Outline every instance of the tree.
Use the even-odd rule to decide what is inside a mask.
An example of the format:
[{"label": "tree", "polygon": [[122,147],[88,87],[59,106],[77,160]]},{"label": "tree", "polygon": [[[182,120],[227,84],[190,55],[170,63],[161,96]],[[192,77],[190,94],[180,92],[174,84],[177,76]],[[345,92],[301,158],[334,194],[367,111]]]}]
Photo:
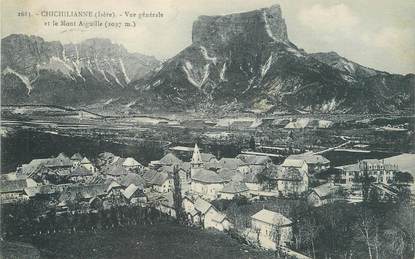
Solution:
[{"label": "tree", "polygon": [[275,247],[278,254],[280,252],[281,234],[281,230],[279,226],[277,225],[273,225],[269,233],[270,240],[274,242],[275,243]]},{"label": "tree", "polygon": [[174,186],[173,195],[174,205],[176,213],[176,217],[179,222],[183,222],[186,221],[186,215],[183,208],[182,203],[183,199],[182,198],[181,187],[181,183],[177,165],[173,165],[173,176]]},{"label": "tree", "polygon": [[357,231],[363,239],[367,247],[369,259],[373,259],[372,250],[372,246],[371,233],[375,223],[375,219],[372,214],[371,216],[368,211],[367,208],[363,207],[362,212],[359,216],[356,227],[357,227]]},{"label": "tree", "polygon": [[394,182],[399,183],[412,183],[414,182],[414,178],[413,177],[410,173],[406,172],[401,172],[399,171],[394,173]]},{"label": "tree", "polygon": [[315,244],[314,239],[318,236],[319,230],[320,227],[317,224],[314,218],[310,217],[306,217],[302,222],[302,223],[299,229],[299,234],[300,236],[301,234],[305,244],[310,244],[312,249],[313,258],[316,258],[315,248]]},{"label": "tree", "polygon": [[254,136],[251,136],[249,142],[249,146],[250,150],[255,151],[256,149],[256,144]]},{"label": "tree", "polygon": [[385,248],[386,252],[389,256],[398,256],[403,259],[403,254],[405,249],[405,245],[404,234],[400,229],[394,227],[394,228],[386,230],[383,234],[383,247]]}]

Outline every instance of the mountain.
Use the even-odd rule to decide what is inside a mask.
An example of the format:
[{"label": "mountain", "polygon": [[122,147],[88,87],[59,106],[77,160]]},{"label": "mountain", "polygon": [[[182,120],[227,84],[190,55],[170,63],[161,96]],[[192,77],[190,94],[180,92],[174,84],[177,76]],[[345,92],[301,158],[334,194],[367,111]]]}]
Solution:
[{"label": "mountain", "polygon": [[352,112],[356,113],[377,112],[393,112],[411,107],[414,102],[415,75],[396,75],[367,68],[344,58],[333,52],[308,54],[289,40],[286,25],[279,5],[248,12],[219,16],[201,16],[193,23],[192,44],[158,68],[136,81],[130,83],[139,93],[141,103],[162,109],[181,110],[192,108],[203,110],[214,110],[246,109],[267,111],[278,110],[298,110],[314,112]]},{"label": "mountain", "polygon": [[2,75],[2,103],[32,103],[65,104],[89,103],[100,98],[106,98],[110,96],[126,95],[129,91],[128,82],[137,80],[160,64],[155,58],[136,53],[129,53],[122,45],[113,44],[109,39],[89,39],[77,44],[62,44],[56,41],[51,42],[45,41],[42,37],[12,34],[2,39],[1,55],[2,59],[1,67]]}]

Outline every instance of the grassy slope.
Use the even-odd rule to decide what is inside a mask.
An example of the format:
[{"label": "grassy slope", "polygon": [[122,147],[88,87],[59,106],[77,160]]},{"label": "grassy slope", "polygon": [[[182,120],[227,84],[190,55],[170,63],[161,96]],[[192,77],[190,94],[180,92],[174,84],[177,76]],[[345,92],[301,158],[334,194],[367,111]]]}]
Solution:
[{"label": "grassy slope", "polygon": [[147,258],[252,258],[272,258],[272,253],[253,249],[247,246],[239,244],[237,241],[222,233],[212,231],[193,229],[174,224],[156,224],[150,225],[130,226],[124,229],[112,230],[104,231],[96,233],[81,233],[73,234],[61,233],[51,236],[44,240],[38,240],[34,243],[42,251],[42,258]]}]

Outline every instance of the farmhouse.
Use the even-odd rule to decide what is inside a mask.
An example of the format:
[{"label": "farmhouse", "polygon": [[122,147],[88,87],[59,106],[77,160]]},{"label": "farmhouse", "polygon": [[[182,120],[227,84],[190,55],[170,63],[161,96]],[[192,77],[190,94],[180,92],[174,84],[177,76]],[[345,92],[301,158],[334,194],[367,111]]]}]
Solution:
[{"label": "farmhouse", "polygon": [[213,200],[217,198],[217,194],[223,187],[225,183],[224,179],[213,171],[202,168],[192,169],[191,179],[191,183],[190,192],[201,196],[209,200]]},{"label": "farmhouse", "polygon": [[290,241],[292,236],[292,221],[287,218],[279,213],[264,209],[251,216],[251,228],[254,232],[258,233],[258,241],[261,246],[265,248],[275,250],[277,246],[283,246],[287,245]]}]

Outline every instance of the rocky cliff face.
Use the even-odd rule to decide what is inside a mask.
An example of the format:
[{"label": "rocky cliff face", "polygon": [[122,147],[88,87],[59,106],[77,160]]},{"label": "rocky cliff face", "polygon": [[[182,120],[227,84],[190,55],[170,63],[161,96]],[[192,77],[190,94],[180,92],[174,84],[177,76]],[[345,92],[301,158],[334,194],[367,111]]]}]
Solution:
[{"label": "rocky cliff face", "polygon": [[92,39],[76,44],[68,44],[64,45],[59,42],[48,42],[39,37],[23,35],[10,35],[2,40],[2,62],[1,66],[2,74],[2,103],[29,102],[56,103],[61,104],[72,104],[80,102],[89,102],[101,97],[122,92],[131,80],[136,80],[160,64],[155,58],[137,54],[128,53],[122,46],[114,44],[108,39]]},{"label": "rocky cliff face", "polygon": [[271,7],[240,14],[234,14],[222,16],[201,16],[193,23],[192,38],[193,44],[202,44],[208,47],[216,47],[228,44],[235,40],[236,40],[241,44],[249,44],[260,45],[265,42],[274,41],[288,42],[287,30],[284,19],[282,17],[280,6],[276,5]]},{"label": "rocky cliff face", "polygon": [[[158,70],[149,74],[142,79],[132,83],[148,103],[162,103],[158,107],[175,108],[179,110],[190,108],[225,110],[230,107],[240,109],[252,109],[265,111],[280,110],[300,110],[314,112],[382,112],[395,111],[410,106],[413,97],[414,75],[403,76],[390,74],[363,67],[333,53],[308,54],[289,41],[287,34],[287,28],[278,5],[245,13],[220,16],[201,16],[193,25],[192,45],[185,49],[176,56],[163,64]],[[374,95],[374,99],[367,98]]]}]

